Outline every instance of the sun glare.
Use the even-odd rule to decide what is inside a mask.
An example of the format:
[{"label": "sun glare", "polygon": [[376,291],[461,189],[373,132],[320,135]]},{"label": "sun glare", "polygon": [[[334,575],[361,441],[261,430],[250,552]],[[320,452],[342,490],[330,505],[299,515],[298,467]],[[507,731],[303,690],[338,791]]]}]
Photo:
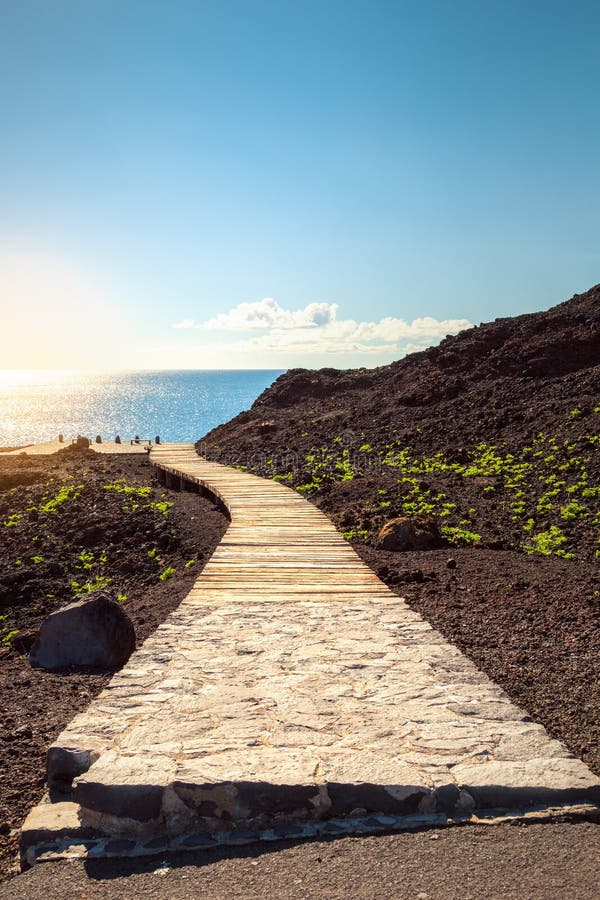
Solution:
[{"label": "sun glare", "polygon": [[43,250],[6,244],[0,246],[0,304],[3,310],[3,327],[0,333],[0,367],[10,370],[59,369],[86,369],[116,367],[119,362],[119,346],[112,333],[115,315],[106,296],[92,276],[76,263]]}]

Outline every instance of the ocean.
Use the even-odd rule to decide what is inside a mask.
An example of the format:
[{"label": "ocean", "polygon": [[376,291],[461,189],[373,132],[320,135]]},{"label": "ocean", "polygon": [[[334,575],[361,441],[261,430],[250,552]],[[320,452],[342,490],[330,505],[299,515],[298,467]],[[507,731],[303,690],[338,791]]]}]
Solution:
[{"label": "ocean", "polygon": [[146,440],[159,435],[162,441],[195,441],[211,429],[250,407],[254,401],[282,372],[278,370],[212,370],[148,371],[97,373],[42,371],[0,371],[0,446],[15,446],[54,440],[61,432],[66,440],[81,434],[93,438],[99,434],[103,440],[113,440],[118,433],[124,441],[136,436]]}]

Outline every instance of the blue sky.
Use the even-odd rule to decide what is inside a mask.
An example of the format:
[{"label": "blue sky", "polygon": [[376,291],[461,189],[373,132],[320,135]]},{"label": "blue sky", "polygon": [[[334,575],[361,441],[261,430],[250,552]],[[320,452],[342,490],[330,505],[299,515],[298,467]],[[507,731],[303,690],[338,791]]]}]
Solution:
[{"label": "blue sky", "polygon": [[600,6],[578,2],[301,2],[205,2],[109,0],[1,0],[0,5],[0,297],[6,318],[0,338],[0,368],[45,366],[222,367],[286,367],[290,365],[373,365],[388,361],[470,323],[545,308],[599,281],[599,80],[597,60]]}]

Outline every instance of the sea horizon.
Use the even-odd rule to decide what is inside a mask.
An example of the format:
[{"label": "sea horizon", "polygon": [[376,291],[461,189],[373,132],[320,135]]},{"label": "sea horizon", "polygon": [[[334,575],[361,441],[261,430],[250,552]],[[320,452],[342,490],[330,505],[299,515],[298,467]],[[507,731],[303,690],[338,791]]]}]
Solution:
[{"label": "sea horizon", "polygon": [[67,440],[81,433],[93,439],[98,435],[104,440],[113,440],[118,435],[126,440],[138,435],[143,439],[154,439],[158,434],[163,441],[193,441],[251,406],[258,396],[285,370],[279,369],[198,369],[91,370],[63,369],[0,369],[0,446],[18,446],[54,440],[62,433]]}]

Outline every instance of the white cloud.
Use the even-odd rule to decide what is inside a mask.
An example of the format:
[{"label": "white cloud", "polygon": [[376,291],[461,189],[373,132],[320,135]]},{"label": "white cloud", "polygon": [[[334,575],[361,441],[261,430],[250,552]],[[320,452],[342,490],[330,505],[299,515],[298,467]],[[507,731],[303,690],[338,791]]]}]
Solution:
[{"label": "white cloud", "polygon": [[312,303],[299,310],[293,311],[284,309],[278,302],[270,297],[257,302],[242,302],[227,313],[222,313],[204,322],[200,327],[210,330],[242,331],[272,329],[285,330],[289,329],[322,327],[335,320],[338,308],[337,304],[327,303]]},{"label": "white cloud", "polygon": [[241,303],[226,313],[222,313],[197,325],[189,318],[178,324],[174,328],[196,328],[206,331],[220,331],[244,333],[260,331],[264,334],[240,339],[236,345],[239,351],[264,354],[295,354],[310,355],[333,354],[391,354],[402,355],[429,346],[448,334],[453,334],[472,326],[467,319],[438,320],[429,316],[417,318],[410,323],[400,318],[386,317],[378,321],[360,321],[337,318],[338,305],[334,303],[311,303],[298,310],[287,310],[271,297],[260,301]]}]

